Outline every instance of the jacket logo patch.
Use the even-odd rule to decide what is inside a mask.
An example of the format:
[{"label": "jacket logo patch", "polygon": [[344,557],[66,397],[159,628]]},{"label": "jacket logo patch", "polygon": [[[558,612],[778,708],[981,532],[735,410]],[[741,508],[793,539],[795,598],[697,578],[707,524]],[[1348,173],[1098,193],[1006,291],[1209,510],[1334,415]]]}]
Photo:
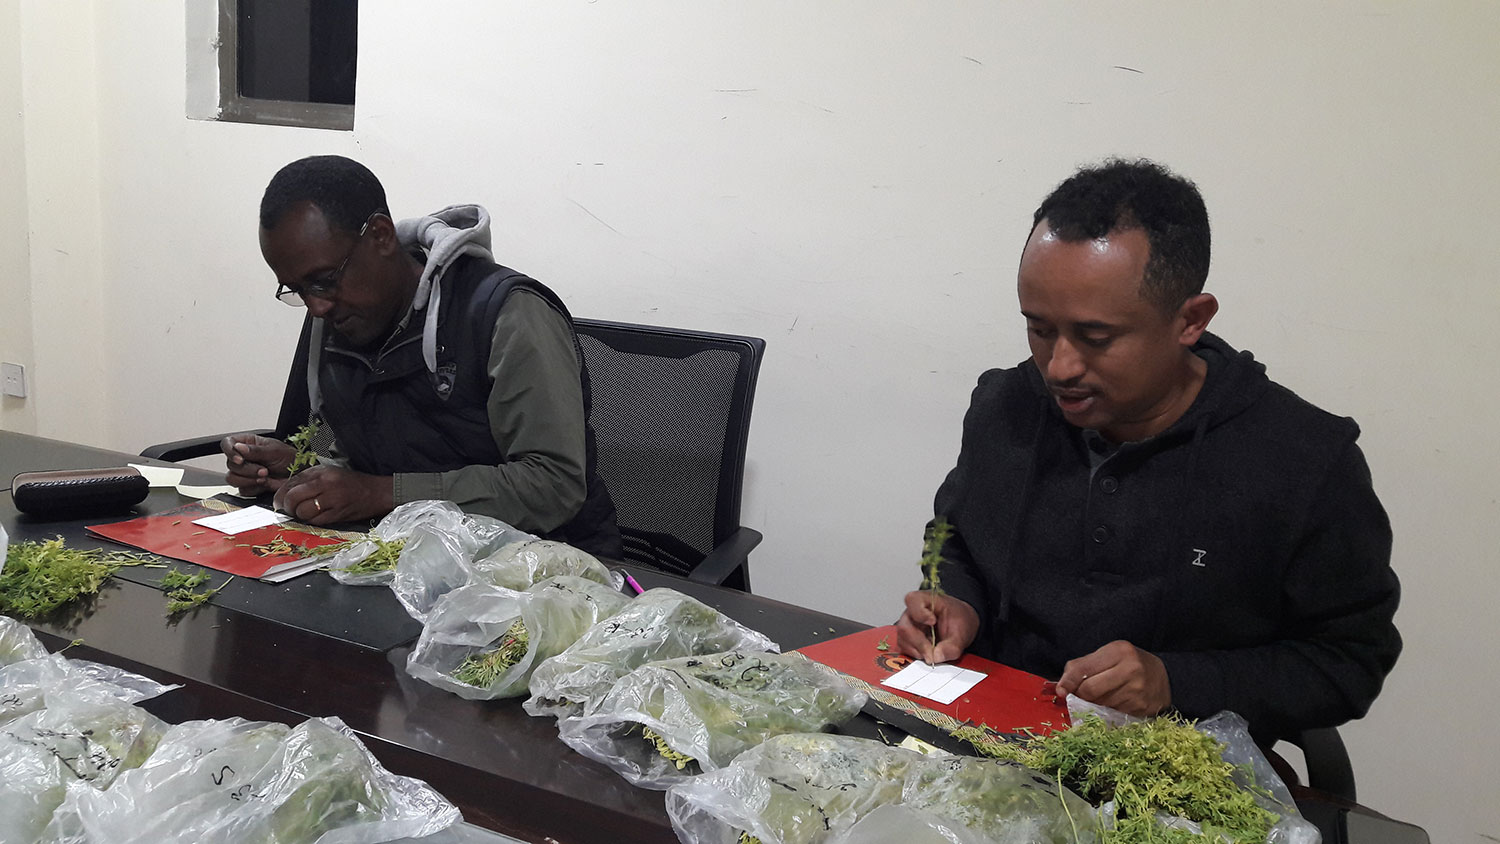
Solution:
[{"label": "jacket logo patch", "polygon": [[456,376],[457,363],[451,362],[440,364],[431,376],[433,387],[440,400],[447,401],[452,393]]},{"label": "jacket logo patch", "polygon": [[1200,567],[1205,567],[1208,565],[1204,561],[1207,551],[1203,549],[1193,548],[1195,549],[1191,549],[1196,555],[1191,562],[1192,565]]}]

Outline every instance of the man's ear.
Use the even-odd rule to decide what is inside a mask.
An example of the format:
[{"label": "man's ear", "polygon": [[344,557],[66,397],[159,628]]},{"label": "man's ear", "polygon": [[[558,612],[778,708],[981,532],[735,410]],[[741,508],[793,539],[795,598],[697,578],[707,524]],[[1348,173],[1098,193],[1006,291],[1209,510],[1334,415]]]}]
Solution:
[{"label": "man's ear", "polygon": [[376,213],[371,217],[366,235],[372,240],[381,256],[387,256],[400,252],[401,250],[393,219],[388,215],[383,213]]},{"label": "man's ear", "polygon": [[1208,293],[1200,293],[1189,298],[1180,307],[1177,315],[1180,326],[1179,343],[1185,347],[1194,345],[1206,330],[1210,322],[1217,312],[1218,304],[1215,297]]}]

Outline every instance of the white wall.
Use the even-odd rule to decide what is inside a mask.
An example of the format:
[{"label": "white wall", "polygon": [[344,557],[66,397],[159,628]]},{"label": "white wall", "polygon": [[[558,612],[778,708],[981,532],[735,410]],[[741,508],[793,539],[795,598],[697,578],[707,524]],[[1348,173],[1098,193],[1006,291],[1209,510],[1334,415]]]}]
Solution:
[{"label": "white wall", "polygon": [[[1346,730],[1365,803],[1428,827],[1434,840],[1474,842],[1500,834],[1497,745],[1463,718],[1500,695],[1487,645],[1500,637],[1494,564],[1500,521],[1487,441],[1500,407],[1490,366],[1500,355],[1500,297],[1488,276],[1499,263],[1500,6],[1487,2],[1197,3],[638,2],[362,3],[358,124],[352,134],[183,120],[183,10],[172,3],[21,3],[30,278],[0,280],[6,303],[33,297],[38,430],[124,450],[189,434],[271,422],[300,316],[276,303],[255,243],[255,207],[266,179],[284,162],[310,153],[349,153],[382,174],[398,215],[474,200],[492,208],[500,258],[556,287],[577,314],[762,335],[769,343],[756,409],[744,521],[767,534],[754,560],[757,592],[871,622],[889,622],[910,585],[931,496],[956,454],[961,416],[976,374],[1026,355],[1011,287],[1031,208],[1077,164],[1111,154],[1154,156],[1199,181],[1218,232],[1211,286],[1224,306],[1215,327],[1233,344],[1253,349],[1282,383],[1365,426],[1364,445],[1395,526],[1407,651],[1370,717]],[[64,274],[81,291],[64,299],[54,291]]]},{"label": "white wall", "polygon": [[[18,3],[0,4],[0,43],[7,47],[0,55],[0,160],[10,163],[0,169],[0,292],[0,360],[21,364],[32,371],[33,363],[29,255],[23,107],[22,64],[20,50],[21,15]],[[23,399],[0,396],[0,429],[34,432],[35,418],[34,407]]]}]

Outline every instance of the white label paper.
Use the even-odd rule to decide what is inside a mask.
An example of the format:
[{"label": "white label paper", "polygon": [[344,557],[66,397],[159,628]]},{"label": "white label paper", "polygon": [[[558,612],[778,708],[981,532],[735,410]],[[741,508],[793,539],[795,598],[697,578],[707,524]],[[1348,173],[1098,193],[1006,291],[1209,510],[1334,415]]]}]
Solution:
[{"label": "white label paper", "polygon": [[290,521],[290,517],[259,506],[251,506],[224,514],[196,519],[193,523],[230,535],[258,528]]},{"label": "white label paper", "polygon": [[882,685],[891,687],[945,704],[950,704],[960,696],[970,690],[988,675],[949,664],[933,666],[917,660],[883,681]]}]

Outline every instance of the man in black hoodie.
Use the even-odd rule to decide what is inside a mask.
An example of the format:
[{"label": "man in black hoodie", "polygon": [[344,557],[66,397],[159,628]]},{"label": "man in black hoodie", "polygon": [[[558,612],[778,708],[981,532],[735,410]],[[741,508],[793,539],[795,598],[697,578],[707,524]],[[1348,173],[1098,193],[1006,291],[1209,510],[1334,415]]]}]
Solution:
[{"label": "man in black hoodie", "polygon": [[955,659],[968,649],[1031,672],[1058,679],[1058,690],[1138,716],[1174,709],[1192,718],[1236,710],[1263,744],[1311,727],[1336,725],[1365,714],[1402,646],[1392,621],[1400,589],[1390,565],[1391,533],[1350,419],[1327,414],[1266,377],[1263,366],[1206,331],[1218,302],[1203,290],[1211,255],[1208,216],[1196,186],[1152,163],[1112,161],[1074,174],[1041,204],[1021,260],[1017,290],[1033,357],[1014,368],[983,373],[966,416],[959,461],[938,492],[934,512],[953,527],[939,572],[944,595],[909,593],[898,637],[903,652],[935,663]]}]

